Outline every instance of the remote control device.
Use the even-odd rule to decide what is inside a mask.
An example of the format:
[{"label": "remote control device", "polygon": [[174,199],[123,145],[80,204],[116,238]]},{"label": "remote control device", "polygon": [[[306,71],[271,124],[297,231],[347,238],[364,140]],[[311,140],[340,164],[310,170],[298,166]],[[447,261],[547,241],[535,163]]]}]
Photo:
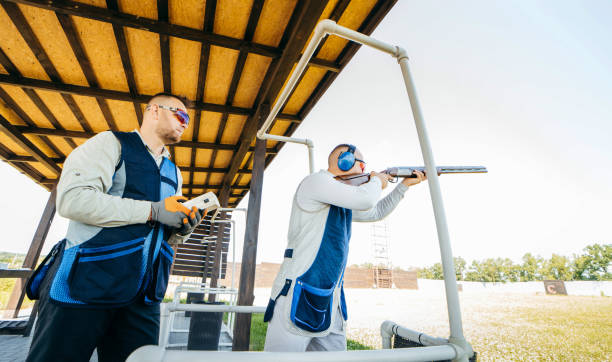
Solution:
[{"label": "remote control device", "polygon": [[209,212],[220,207],[219,201],[216,196],[213,192],[208,192],[197,197],[187,201],[182,204],[190,209],[194,206],[201,210],[208,209]]}]

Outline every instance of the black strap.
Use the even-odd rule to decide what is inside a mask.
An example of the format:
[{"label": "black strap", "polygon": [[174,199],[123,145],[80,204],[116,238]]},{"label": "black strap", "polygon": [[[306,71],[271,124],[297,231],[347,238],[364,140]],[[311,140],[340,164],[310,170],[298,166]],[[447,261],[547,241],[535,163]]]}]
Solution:
[{"label": "black strap", "polygon": [[286,296],[288,293],[292,283],[292,279],[286,279],[285,283],[282,289],[279,293],[274,299],[270,298],[268,305],[264,314],[264,322],[268,322],[272,319],[275,305],[277,299],[282,295],[282,296]]}]

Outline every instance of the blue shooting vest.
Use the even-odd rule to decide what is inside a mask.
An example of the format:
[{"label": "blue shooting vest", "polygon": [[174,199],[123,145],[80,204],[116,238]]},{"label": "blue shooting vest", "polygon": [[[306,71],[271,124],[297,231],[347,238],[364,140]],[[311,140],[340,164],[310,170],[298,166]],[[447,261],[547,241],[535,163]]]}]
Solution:
[{"label": "blue shooting vest", "polygon": [[[173,258],[173,251],[167,242],[171,234],[171,228],[159,223],[147,223],[102,228],[92,237],[77,245],[63,250],[60,264],[53,278],[49,294],[52,301],[57,304],[78,307],[117,307],[141,300],[148,304],[158,303],[163,299],[167,286],[169,273]],[[126,198],[156,202],[176,194],[178,184],[176,166],[168,159],[164,157],[159,168],[151,156],[141,138],[136,132],[113,132],[121,144],[121,157],[113,178],[113,185],[108,193]]]},{"label": "blue shooting vest", "polygon": [[352,210],[331,205],[327,219],[321,243],[314,261],[307,271],[295,279],[290,316],[291,321],[298,327],[309,332],[321,332],[326,330],[331,326],[334,294],[335,288],[341,288],[340,303],[343,318],[347,320],[347,312],[343,289],[343,275],[347,261],[351,232]]}]

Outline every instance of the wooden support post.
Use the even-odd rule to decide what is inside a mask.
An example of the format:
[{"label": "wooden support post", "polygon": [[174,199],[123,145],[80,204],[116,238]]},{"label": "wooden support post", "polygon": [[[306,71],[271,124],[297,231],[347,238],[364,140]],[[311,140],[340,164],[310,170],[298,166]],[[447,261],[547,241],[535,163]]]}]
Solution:
[{"label": "wooden support post", "polygon": [[[254,298],[253,292],[255,279],[256,259],[259,225],[261,201],[263,185],[263,176],[265,165],[265,155],[266,141],[257,138],[256,142],[253,165],[253,172],[250,184],[250,191],[242,259],[240,274],[238,305],[243,306],[248,306],[252,305]],[[234,334],[232,351],[248,351],[249,349],[251,318],[251,314],[245,313],[237,313],[234,329]]]},{"label": "wooden support post", "polygon": [[[22,267],[33,270],[36,266],[43,246],[56,210],[56,187],[51,192],[40,221]],[[27,278],[19,278],[16,282],[8,302],[4,315],[5,318],[15,318],[17,317],[25,295],[25,285],[27,281]]]},{"label": "wooden support post", "polygon": [[[210,288],[215,288],[217,287],[220,274],[219,270],[222,263],[222,257],[223,241],[224,237],[223,232],[227,224],[223,223],[219,223],[216,238],[214,252],[214,262],[211,274]],[[229,197],[230,192],[229,185],[225,185],[222,189],[220,193],[219,201],[222,208],[227,208]],[[212,293],[209,293],[208,302],[216,302],[216,294]],[[218,220],[225,220],[227,213],[225,212],[221,212],[218,216]],[[214,226],[211,223],[211,232]]]}]

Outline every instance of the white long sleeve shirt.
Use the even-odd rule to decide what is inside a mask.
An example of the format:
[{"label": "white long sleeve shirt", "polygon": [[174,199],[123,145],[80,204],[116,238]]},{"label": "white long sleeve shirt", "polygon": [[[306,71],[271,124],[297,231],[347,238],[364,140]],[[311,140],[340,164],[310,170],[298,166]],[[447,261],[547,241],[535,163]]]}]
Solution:
[{"label": "white long sleeve shirt", "polygon": [[[293,280],[307,271],[315,259],[321,244],[328,216],[330,205],[346,208],[352,210],[352,221],[369,222],[381,220],[394,210],[403,197],[408,187],[400,183],[383,199],[379,200],[382,190],[379,177],[373,177],[369,182],[359,186],[353,186],[342,183],[334,179],[334,175],[326,170],[322,170],[305,178],[299,185],[294,198],[289,225],[287,248],[293,250],[292,257],[285,257],[271,291],[271,298],[275,299],[283,287],[287,278]],[[333,323],[329,330],[316,333],[308,332],[296,327],[291,321],[289,316],[291,311],[293,284],[286,297],[280,297],[279,302],[276,306],[273,318],[284,318],[286,329],[295,334],[307,336],[325,336],[332,330],[338,331],[343,330],[342,318],[338,316],[340,293],[339,284],[334,293],[332,316]]]}]

